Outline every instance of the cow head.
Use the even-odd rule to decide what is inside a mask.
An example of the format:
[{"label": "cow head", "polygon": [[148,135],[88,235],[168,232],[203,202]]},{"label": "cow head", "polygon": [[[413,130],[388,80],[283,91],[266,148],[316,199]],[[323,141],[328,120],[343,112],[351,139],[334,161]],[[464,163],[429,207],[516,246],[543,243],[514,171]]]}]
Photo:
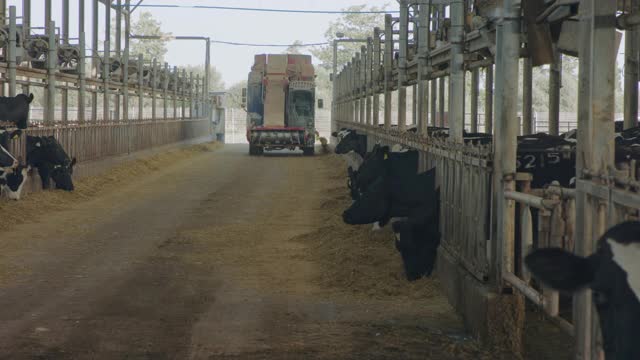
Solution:
[{"label": "cow head", "polygon": [[0,186],[2,186],[3,193],[5,193],[8,198],[14,200],[20,200],[21,193],[24,185],[28,177],[28,173],[32,167],[20,165],[11,172],[0,175]]},{"label": "cow head", "polygon": [[76,163],[76,158],[74,158],[67,164],[59,165],[55,165],[52,170],[51,175],[56,185],[56,189],[68,191],[74,191],[74,186],[72,178],[73,168]]},{"label": "cow head", "polygon": [[640,359],[640,347],[637,343],[637,333],[640,328],[640,256],[640,222],[628,221],[612,227],[599,239],[596,252],[588,257],[580,257],[560,249],[552,248],[536,250],[526,257],[525,262],[533,275],[552,288],[568,292],[574,292],[583,288],[591,288],[594,303],[598,312],[602,334],[606,359]]},{"label": "cow head", "polygon": [[347,224],[353,225],[366,224],[370,224],[378,221],[385,217],[389,210],[390,204],[388,196],[389,194],[388,188],[384,178],[381,177],[372,183],[367,192],[363,195],[346,210],[343,213],[343,221]]}]

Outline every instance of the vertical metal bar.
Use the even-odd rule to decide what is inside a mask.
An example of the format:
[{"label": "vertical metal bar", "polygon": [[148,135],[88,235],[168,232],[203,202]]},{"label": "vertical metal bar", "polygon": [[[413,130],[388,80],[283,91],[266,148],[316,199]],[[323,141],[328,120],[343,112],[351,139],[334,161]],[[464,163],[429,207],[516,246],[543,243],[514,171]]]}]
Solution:
[{"label": "vertical metal bar", "polygon": [[450,105],[449,114],[449,135],[451,139],[457,142],[462,142],[464,127],[464,102],[465,72],[463,68],[464,62],[463,45],[464,29],[464,19],[465,15],[464,4],[464,0],[454,0],[450,2],[451,20],[450,38],[451,46],[451,55],[449,85],[449,101]]},{"label": "vertical metal bar", "polygon": [[[116,20],[115,33],[115,55],[117,60],[122,64],[122,6],[122,0],[116,0]],[[115,94],[115,101],[114,118],[117,122],[121,120],[120,109],[120,89],[116,89]]]},{"label": "vertical metal bar", "polygon": [[50,27],[52,19],[52,1],[50,0],[45,0],[44,4],[45,22],[45,34],[49,34]]},{"label": "vertical metal bar", "polygon": [[144,59],[142,54],[139,54],[137,63],[138,67],[138,121],[143,121],[144,92],[143,87],[144,65]]},{"label": "vertical metal bar", "polygon": [[[31,24],[31,0],[22,0],[22,40],[26,39],[30,32]],[[22,87],[22,92],[26,94],[30,94],[30,89],[28,84],[24,84]]]},{"label": "vertical metal bar", "polygon": [[181,119],[184,120],[186,116],[186,88],[187,82],[186,69],[182,69],[182,79],[181,98],[182,99],[181,106],[182,115],[181,113]]},{"label": "vertical metal bar", "polygon": [[486,67],[485,78],[485,120],[484,118],[485,126],[485,132],[491,134],[493,133],[493,98],[494,70],[494,65],[490,65]]},{"label": "vertical metal bar", "polygon": [[366,124],[366,105],[365,107],[366,99],[366,59],[367,55],[366,50],[366,46],[361,46],[361,55],[359,63],[359,85],[358,89],[359,97],[359,104],[360,108],[359,110],[360,118],[359,120],[361,124]]},{"label": "vertical metal bar", "polygon": [[55,40],[55,22],[51,21],[48,25],[49,30],[47,34],[48,35],[49,47],[47,57],[47,96],[46,115],[44,121],[45,125],[49,126],[53,124],[54,120],[55,112],[56,79],[55,77],[57,64],[57,44]]},{"label": "vertical metal bar", "polygon": [[170,75],[171,75],[168,64],[166,61],[164,64],[164,75],[165,73],[163,84],[163,119],[166,121],[168,118],[168,103],[167,105],[168,97],[168,84]]},{"label": "vertical metal bar", "polygon": [[518,125],[516,121],[518,101],[520,33],[520,8],[518,0],[503,0],[503,17],[497,27],[496,56],[496,95],[496,124],[494,140],[494,189],[497,189],[498,219],[497,241],[493,250],[495,262],[494,266],[498,289],[502,287],[502,272],[513,272],[514,240],[514,227],[515,205],[513,201],[505,199],[504,193],[515,189],[516,141],[518,130]]},{"label": "vertical metal bar", "polygon": [[103,58],[104,56],[103,69],[103,80],[104,86],[103,91],[103,122],[110,122],[110,94],[109,96],[110,68],[111,64],[110,45],[111,41],[110,36],[110,27],[111,23],[110,18],[111,9],[108,4],[105,8],[105,34],[104,51]]},{"label": "vertical metal bar", "polygon": [[533,132],[533,65],[530,57],[525,57],[523,63],[523,90],[522,129],[522,133],[526,135],[534,133]]},{"label": "vertical metal bar", "polygon": [[152,62],[151,85],[151,96],[152,116],[152,120],[155,121],[157,120],[156,111],[156,95],[157,74],[158,76],[157,69],[157,59],[153,58]]},{"label": "vertical metal bar", "polygon": [[471,72],[471,106],[470,113],[471,111],[470,128],[470,132],[474,133],[478,132],[478,105],[479,83],[479,70],[474,68]]},{"label": "vertical metal bar", "polygon": [[[62,0],[62,30],[61,43],[65,45],[69,45],[69,0]],[[61,109],[62,123],[67,125],[68,121],[68,110],[69,112],[68,103],[68,90],[65,88],[61,88]]]},{"label": "vertical metal bar", "polygon": [[209,38],[207,38],[206,43],[205,69],[205,77],[204,96],[206,103],[206,109],[205,114],[208,119],[211,119],[212,114],[211,113],[212,110],[210,104],[210,64],[210,45],[211,43]]},{"label": "vertical metal bar", "polygon": [[78,81],[79,85],[78,94],[78,123],[83,124],[85,123],[85,108],[86,78],[85,69],[86,53],[85,34],[82,30],[79,35],[80,59],[78,63]]},{"label": "vertical metal bar", "polygon": [[381,74],[380,68],[381,64],[380,60],[381,58],[381,29],[377,26],[374,30],[374,35],[373,42],[374,40],[373,53],[373,83],[372,87],[373,95],[373,125],[378,126],[380,122],[380,106],[379,85],[379,81]]},{"label": "vertical metal bar", "polygon": [[[627,129],[638,126],[638,93],[639,69],[638,58],[640,54],[638,42],[640,40],[639,29],[635,27],[625,32],[625,54],[624,77],[624,129]],[[638,11],[640,0],[631,0],[632,11]]]},{"label": "vertical metal bar", "polygon": [[177,66],[174,66],[173,71],[174,82],[173,97],[173,116],[174,120],[178,120],[177,111],[177,104],[178,92],[179,74]]},{"label": "vertical metal bar", "polygon": [[429,71],[428,66],[428,61],[430,49],[430,34],[429,27],[431,6],[427,4],[419,4],[418,34],[418,79],[417,102],[417,119],[419,134],[427,135],[428,110],[429,96],[428,80],[424,80]]},{"label": "vertical metal bar", "polygon": [[384,126],[387,130],[391,127],[392,105],[392,96],[391,85],[392,79],[393,43],[392,14],[385,14],[385,32],[384,55],[384,122]]},{"label": "vertical metal bar", "polygon": [[[445,77],[443,76],[438,79],[438,100],[439,124],[437,124],[441,127],[445,127],[445,96],[444,98],[445,90]],[[450,124],[449,122],[449,126],[450,128]]]},{"label": "vertical metal bar", "polygon": [[432,126],[438,126],[440,122],[437,122],[438,96],[438,81],[439,80],[435,79],[430,80],[431,85],[430,104],[430,122]]},{"label": "vertical metal bar", "polygon": [[16,68],[17,64],[16,35],[17,31],[16,22],[16,6],[9,6],[9,37],[8,60],[8,67],[9,89],[9,96],[12,97],[16,96]]},{"label": "vertical metal bar", "polygon": [[337,112],[338,90],[336,80],[336,76],[338,76],[338,40],[334,39],[333,42],[333,70],[331,74],[333,75],[332,86],[333,84],[333,90],[332,92],[333,98],[331,102],[331,133],[338,131],[337,119],[338,115]]},{"label": "vertical metal bar", "polygon": [[187,90],[187,94],[189,101],[189,118],[194,118],[193,109],[193,92],[194,76],[193,72],[189,72],[189,85]]},{"label": "vertical metal bar", "polygon": [[[123,59],[122,63],[123,67],[122,77],[123,87],[123,111],[122,118],[124,122],[129,122],[129,64],[130,48],[129,50],[130,42],[130,0],[125,0],[125,7],[126,11],[125,20],[125,29],[124,44]],[[128,125],[128,136],[130,136],[131,127]]]},{"label": "vertical metal bar", "polygon": [[558,50],[554,48],[554,60],[550,68],[549,91],[549,134],[554,135],[559,135],[559,123],[560,101],[561,76],[562,68],[562,56]]},{"label": "vertical metal bar", "polygon": [[[99,53],[99,42],[98,38],[99,32],[98,33],[99,25],[99,4],[98,0],[93,0],[92,15],[92,77],[97,78],[101,70],[99,68],[100,64]],[[97,122],[97,109],[98,91],[98,87],[94,85],[94,88],[92,94],[92,122]]]},{"label": "vertical metal bar", "polygon": [[405,86],[407,73],[407,56],[408,34],[408,21],[409,11],[408,6],[409,0],[400,0],[400,11],[399,48],[398,71],[398,87],[397,91],[398,97],[398,130],[402,132],[406,130],[406,116],[407,108],[406,99],[407,91]]},{"label": "vertical metal bar", "polygon": [[[585,0],[580,3],[580,43],[579,52],[580,56],[579,77],[579,116],[577,158],[576,166],[578,181],[582,180],[585,169],[597,176],[608,175],[609,169],[613,168],[614,150],[613,137],[613,127],[615,96],[616,36],[615,21],[617,2]],[[600,355],[596,345],[598,340],[597,332],[592,329],[598,328],[598,322],[591,303],[590,291],[580,291],[575,297],[576,301],[574,312],[575,320],[577,356],[582,359],[597,359]],[[593,240],[599,236],[592,227],[592,217],[598,206],[579,186],[576,193],[576,252],[580,255],[589,255],[594,247]]]},{"label": "vertical metal bar", "polygon": [[367,125],[372,125],[372,103],[374,91],[373,74],[373,62],[374,58],[373,49],[373,38],[369,36],[367,40],[366,63],[366,67],[365,71],[366,79],[365,87],[366,103],[366,121]]},{"label": "vertical metal bar", "polygon": [[354,122],[360,122],[360,103],[359,99],[360,93],[359,95],[360,83],[360,58],[361,54],[356,52],[353,64],[354,64],[353,69],[353,85],[354,107]]}]

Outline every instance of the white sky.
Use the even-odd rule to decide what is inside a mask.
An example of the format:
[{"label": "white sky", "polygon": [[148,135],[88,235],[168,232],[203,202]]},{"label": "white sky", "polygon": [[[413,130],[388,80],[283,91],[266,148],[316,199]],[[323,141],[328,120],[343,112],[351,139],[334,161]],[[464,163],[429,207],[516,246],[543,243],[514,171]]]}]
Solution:
[{"label": "white sky", "polygon": [[[225,10],[140,8],[134,12],[133,21],[141,11],[150,11],[162,24],[162,29],[175,35],[198,36],[208,36],[216,40],[256,43],[267,43],[288,44],[298,40],[308,43],[323,42],[325,31],[330,21],[336,19],[337,15],[311,14],[293,14],[229,11]],[[396,0],[144,0],[143,4],[169,4],[204,5],[311,10],[338,10],[353,5],[366,4],[380,6],[390,3],[390,9],[397,10]],[[246,78],[253,60],[253,54],[272,52],[277,53],[283,52],[285,48],[267,48],[241,47],[218,44],[212,44],[211,57],[212,63],[223,75],[223,79],[228,87]],[[168,47],[167,61],[172,65],[196,65],[204,63],[204,43],[200,41],[172,41]],[[44,26],[44,0],[32,0],[32,27]],[[78,0],[70,0],[70,10],[71,16],[70,31],[71,37],[77,37],[78,30]],[[85,0],[87,47],[91,45],[92,0]],[[61,22],[62,0],[53,0],[53,19],[58,27]],[[22,12],[22,0],[8,0],[8,6],[16,6],[18,17]],[[99,18],[101,39],[104,33],[104,7],[101,3]]]}]

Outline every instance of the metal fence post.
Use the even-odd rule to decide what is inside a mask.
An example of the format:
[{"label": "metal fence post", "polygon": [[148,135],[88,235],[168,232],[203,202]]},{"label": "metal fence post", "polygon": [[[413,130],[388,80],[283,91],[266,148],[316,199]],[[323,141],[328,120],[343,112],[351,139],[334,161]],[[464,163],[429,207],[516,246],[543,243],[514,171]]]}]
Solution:
[{"label": "metal fence post", "polygon": [[385,18],[385,31],[384,54],[384,125],[385,129],[389,129],[391,127],[392,107],[392,95],[391,84],[393,76],[392,74],[393,48],[393,40],[392,15],[386,13]]},{"label": "metal fence post", "polygon": [[150,97],[151,95],[152,116],[152,120],[155,121],[157,120],[156,111],[156,95],[157,74],[158,76],[157,69],[157,59],[153,58],[151,66],[152,67],[151,78],[151,92]]},{"label": "metal fence post", "polygon": [[78,63],[78,81],[79,85],[78,94],[78,123],[83,124],[85,123],[85,107],[86,97],[85,99],[86,91],[86,76],[85,63],[86,59],[85,40],[85,33],[80,31],[79,37],[80,55],[80,59]]},{"label": "metal fence post", "polygon": [[144,117],[143,111],[144,101],[143,79],[144,73],[144,59],[142,54],[138,54],[138,62],[137,66],[138,74],[138,121],[142,121]]},{"label": "metal fence post", "polygon": [[16,6],[9,6],[9,37],[8,60],[8,67],[9,89],[9,96],[12,97],[16,96],[16,70],[17,60],[16,37],[17,30],[16,23]]},{"label": "metal fence post", "polygon": [[110,22],[110,3],[105,6],[105,34],[104,51],[103,58],[104,56],[103,71],[104,88],[103,91],[103,122],[110,122],[110,95],[109,97],[110,68],[111,64],[110,59]]},{"label": "metal fence post", "polygon": [[47,57],[47,98],[46,115],[44,121],[45,125],[51,126],[55,120],[55,106],[56,84],[57,51],[57,45],[55,39],[55,22],[51,21],[49,24],[48,37],[49,47]]},{"label": "metal fence post", "polygon": [[409,15],[408,0],[400,0],[399,45],[398,74],[398,88],[397,92],[398,98],[398,129],[401,133],[406,130],[407,105],[406,101],[407,91],[405,85],[407,74],[407,56],[408,34],[408,19]]},{"label": "metal fence post", "polygon": [[164,75],[165,73],[163,84],[163,117],[165,121],[168,119],[168,108],[167,104],[168,100],[168,88],[169,78],[171,75],[168,64],[166,61],[164,64]]}]

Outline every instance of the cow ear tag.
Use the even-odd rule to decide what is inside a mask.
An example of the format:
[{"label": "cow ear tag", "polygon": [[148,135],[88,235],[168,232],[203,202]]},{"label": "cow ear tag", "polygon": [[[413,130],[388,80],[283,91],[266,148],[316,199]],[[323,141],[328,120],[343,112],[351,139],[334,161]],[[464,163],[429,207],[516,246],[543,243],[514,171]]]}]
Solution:
[{"label": "cow ear tag", "polygon": [[388,154],[385,153],[384,156],[384,160],[387,160],[388,158]]}]

